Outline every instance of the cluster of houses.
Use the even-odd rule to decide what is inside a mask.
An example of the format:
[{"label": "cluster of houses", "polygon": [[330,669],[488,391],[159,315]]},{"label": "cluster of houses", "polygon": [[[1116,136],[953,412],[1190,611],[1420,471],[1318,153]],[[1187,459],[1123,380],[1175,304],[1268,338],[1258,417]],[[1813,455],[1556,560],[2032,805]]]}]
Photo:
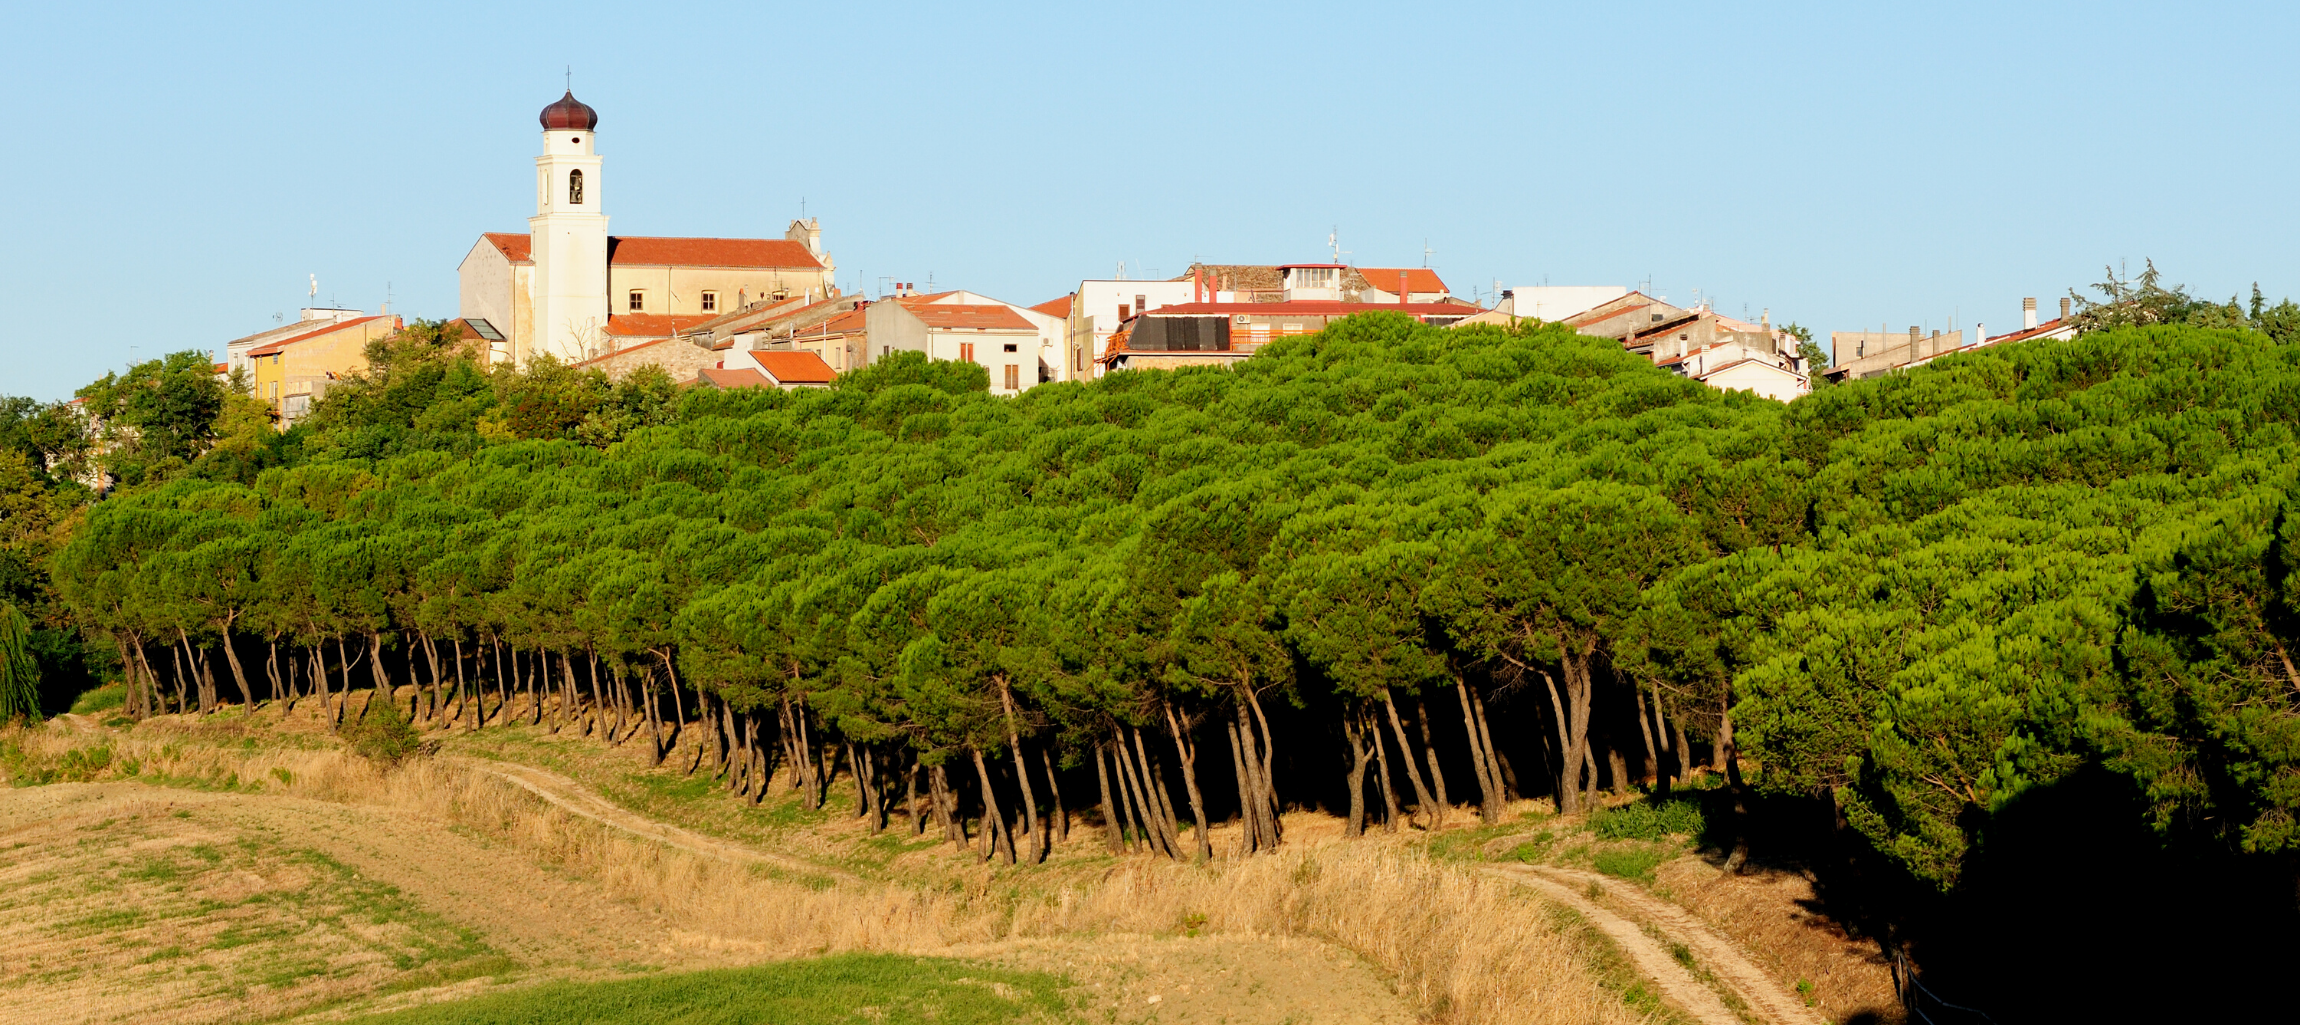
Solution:
[{"label": "cluster of houses", "polygon": [[[1334,262],[1259,265],[1198,263],[1171,280],[1087,279],[1065,295],[1027,305],[965,290],[921,291],[904,282],[875,299],[840,290],[818,219],[793,220],[781,239],[611,236],[603,206],[602,160],[594,145],[598,114],[570,93],[542,110],[543,152],[535,159],[536,209],[527,233],[482,233],[459,265],[459,311],[448,327],[491,362],[521,365],[544,357],[618,377],[651,365],[696,388],[825,388],[839,375],[903,351],[982,365],[994,394],[1013,395],[1044,383],[1088,380],[1113,372],[1229,363],[1248,358],[1275,338],[1316,332],[1337,317],[1388,310],[1437,326],[1558,322],[1607,339],[1696,381],[1786,400],[1810,391],[1816,371],[1838,379],[1892,372],[1964,349],[2050,334],[2067,320],[2036,324],[2032,299],[2024,332],[1966,343],[1961,332],[1927,337],[1841,332],[1833,336],[1838,366],[1811,367],[1797,337],[1763,319],[1753,324],[1698,305],[1687,309],[1624,287],[1546,286],[1501,291],[1492,306],[1462,301],[1427,267],[1363,267]],[[404,327],[398,315],[312,307],[297,320],[229,342],[218,373],[235,373],[285,426],[306,414],[331,383],[364,369],[367,345]]]}]

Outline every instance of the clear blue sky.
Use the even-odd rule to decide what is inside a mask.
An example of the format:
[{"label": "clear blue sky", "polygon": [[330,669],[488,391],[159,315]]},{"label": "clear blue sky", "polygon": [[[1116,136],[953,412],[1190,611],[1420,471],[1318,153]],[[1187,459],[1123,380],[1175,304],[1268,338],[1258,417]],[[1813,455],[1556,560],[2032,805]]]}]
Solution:
[{"label": "clear blue sky", "polygon": [[0,392],[57,398],[132,357],[220,345],[306,303],[307,275],[318,275],[321,301],[439,318],[456,313],[456,265],[481,230],[525,231],[540,110],[574,66],[576,95],[600,110],[606,208],[615,234],[777,235],[802,206],[819,216],[843,286],[916,279],[1034,304],[1115,269],[1173,275],[1191,262],[1282,262],[1321,258],[1329,229],[1362,265],[1433,264],[1457,291],[1536,283],[1635,285],[1827,330],[2017,324],[2021,296],[2051,301],[2115,261],[2153,258],[2170,278],[2211,296],[2300,293],[2293,201],[2296,9],[2272,4],[1498,4],[600,5],[399,3],[348,5],[27,4],[11,9],[0,49]]}]

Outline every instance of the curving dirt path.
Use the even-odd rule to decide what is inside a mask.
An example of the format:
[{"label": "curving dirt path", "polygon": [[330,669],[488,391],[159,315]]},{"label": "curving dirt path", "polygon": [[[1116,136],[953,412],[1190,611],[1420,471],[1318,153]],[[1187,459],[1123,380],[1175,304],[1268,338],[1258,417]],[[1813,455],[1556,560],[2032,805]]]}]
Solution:
[{"label": "curving dirt path", "polygon": [[795,871],[850,880],[858,878],[845,871],[712,838],[705,835],[641,816],[610,802],[581,783],[559,773],[529,765],[460,756],[441,756],[440,760],[517,785],[557,808],[618,830],[695,854],[735,863],[772,865]]},{"label": "curving dirt path", "polygon": [[1666,996],[1708,1025],[1741,1025],[1743,1019],[1724,1004],[1718,994],[1684,967],[1640,925],[1589,898],[1585,892],[1592,883],[1602,886],[1606,895],[1631,909],[1643,922],[1692,952],[1695,960],[1763,1020],[1781,1025],[1816,1025],[1823,1021],[1761,970],[1735,945],[1681,908],[1640,891],[1633,885],[1586,871],[1559,867],[1522,865],[1495,867],[1493,873],[1528,886],[1580,912],[1619,946],[1638,968],[1660,986]]}]

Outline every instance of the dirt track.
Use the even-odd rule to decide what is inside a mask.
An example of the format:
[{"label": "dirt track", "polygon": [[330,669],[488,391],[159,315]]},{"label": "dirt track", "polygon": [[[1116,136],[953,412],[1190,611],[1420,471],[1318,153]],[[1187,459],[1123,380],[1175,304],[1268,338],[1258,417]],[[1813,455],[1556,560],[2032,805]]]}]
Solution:
[{"label": "dirt track", "polygon": [[[1724,1003],[1715,989],[1695,975],[1646,930],[1646,925],[1692,953],[1693,963],[1706,970],[1761,1019],[1779,1025],[1816,1025],[1823,1020],[1765,974],[1734,944],[1677,906],[1644,893],[1631,884],[1581,870],[1549,866],[1518,865],[1493,868],[1492,873],[1525,885],[1585,916],[1627,955],[1641,972],[1656,982],[1667,998],[1708,1025],[1741,1025],[1743,1019]],[[1634,921],[1586,895],[1591,885],[1601,888],[1606,899],[1626,906],[1639,920]]]}]

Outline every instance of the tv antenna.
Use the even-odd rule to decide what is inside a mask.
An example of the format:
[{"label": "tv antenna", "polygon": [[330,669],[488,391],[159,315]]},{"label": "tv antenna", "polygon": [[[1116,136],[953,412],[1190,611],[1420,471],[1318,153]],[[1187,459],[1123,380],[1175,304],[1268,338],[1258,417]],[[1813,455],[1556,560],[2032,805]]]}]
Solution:
[{"label": "tv antenna", "polygon": [[1338,245],[1338,224],[1329,232],[1328,245],[1333,254],[1333,263],[1341,264],[1343,255],[1349,254],[1349,251],[1341,250]]},{"label": "tv antenna", "polygon": [[1435,253],[1428,244],[1428,240],[1425,236],[1425,242],[1423,250],[1424,261],[1422,266],[1426,269],[1430,266],[1429,259]]}]

